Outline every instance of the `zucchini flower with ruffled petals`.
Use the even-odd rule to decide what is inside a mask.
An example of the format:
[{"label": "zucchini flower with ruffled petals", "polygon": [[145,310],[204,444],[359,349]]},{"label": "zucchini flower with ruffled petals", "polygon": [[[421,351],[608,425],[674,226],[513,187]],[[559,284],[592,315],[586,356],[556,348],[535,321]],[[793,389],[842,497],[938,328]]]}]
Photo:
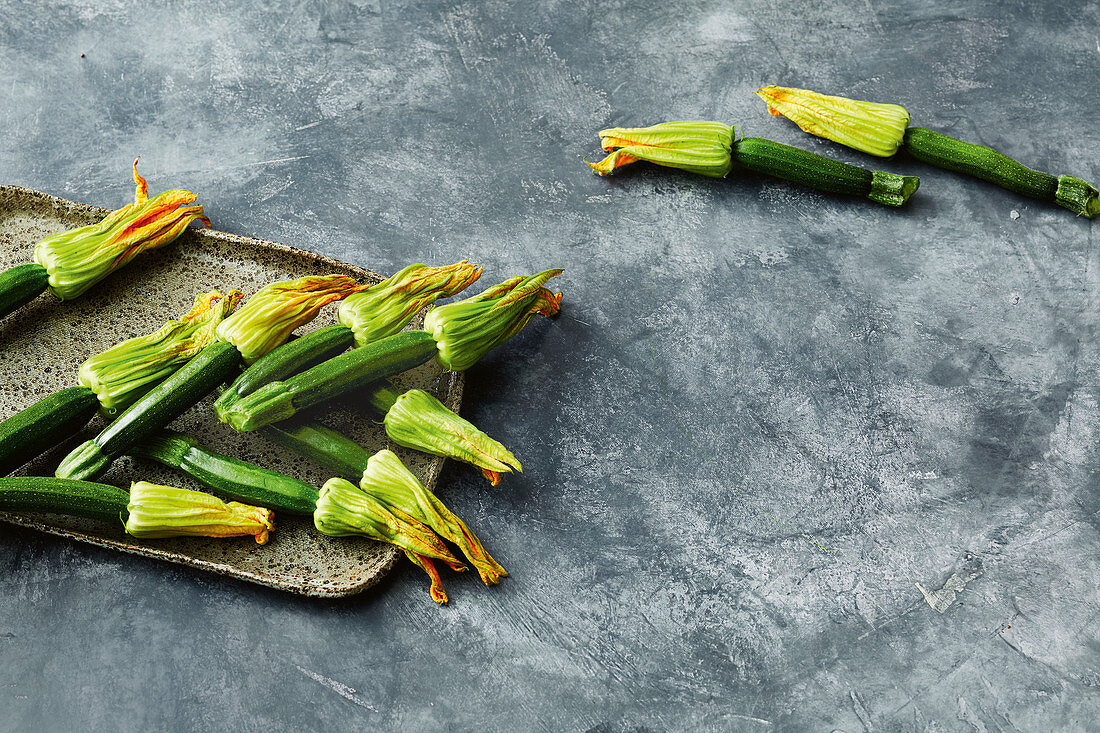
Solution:
[{"label": "zucchini flower with ruffled petals", "polygon": [[639,161],[646,161],[669,167],[678,168],[710,177],[724,178],[732,169],[731,150],[734,135],[732,126],[717,122],[697,121],[664,122],[645,128],[612,128],[599,131],[602,148],[611,154],[596,164],[586,162],[598,175],[605,176],[626,165]]},{"label": "zucchini flower with ruffled petals", "polygon": [[431,492],[423,486],[392,451],[384,449],[371,456],[360,482],[360,488],[392,510],[403,512],[430,528],[442,538],[457,545],[476,569],[485,585],[493,585],[509,574],[486,551],[474,533]]},{"label": "zucchini flower with ruffled petals", "polygon": [[431,334],[437,343],[439,360],[449,369],[462,372],[472,366],[489,351],[517,334],[536,313],[552,318],[559,313],[562,293],[554,293],[543,286],[549,279],[562,273],[562,269],[552,269],[527,277],[517,276],[468,299],[436,307],[425,316],[424,330]]},{"label": "zucchini flower with ruffled petals", "polygon": [[262,288],[246,302],[244,306],[217,326],[216,333],[219,340],[229,342],[236,346],[246,364],[250,364],[283,343],[294,329],[313,320],[322,306],[370,287],[357,285],[351,277],[334,274],[325,276],[307,276],[296,280],[275,282]]},{"label": "zucchini flower with ruffled petals", "polygon": [[136,187],[134,203],[112,212],[99,223],[59,233],[43,239],[35,246],[34,260],[47,271],[50,290],[61,300],[68,300],[76,297],[142,252],[167,244],[177,238],[195,219],[210,227],[210,222],[203,214],[203,206],[189,206],[197,199],[194,193],[180,189],[168,190],[149,200],[147,193],[147,183],[137,172],[137,162],[135,158],[133,172]]},{"label": "zucchini flower with ruffled petals", "polygon": [[871,102],[826,95],[802,89],[773,86],[760,87],[755,93],[767,102],[768,110],[773,116],[783,116],[796,123],[803,131],[879,157],[893,156],[902,144],[910,119],[908,111],[900,105]]},{"label": "zucchini flower with ruffled petals", "polygon": [[411,389],[397,396],[386,412],[383,422],[388,437],[399,445],[434,455],[452,458],[478,467],[494,486],[499,484],[501,474],[513,471],[523,472],[521,464],[504,446],[449,409],[429,393],[419,389]]},{"label": "zucchini flower with ruffled petals", "polygon": [[332,478],[321,487],[314,514],[314,526],[324,534],[331,536],[363,536],[397,546],[414,562],[428,573],[432,581],[431,592],[433,599],[442,604],[448,601],[432,559],[440,560],[456,571],[466,571],[466,567],[446,546],[431,529],[400,508],[389,506],[373,496],[361,490],[345,479]]},{"label": "zucchini flower with ruffled petals", "polygon": [[235,502],[225,502],[209,494],[139,481],[132,484],[125,527],[126,533],[139,538],[162,538],[183,536],[221,537],[254,536],[257,544],[265,544],[274,528],[274,513],[268,509]]},{"label": "zucchini flower with ruffled petals", "polygon": [[156,332],[124,341],[88,359],[79,366],[78,375],[80,383],[95,392],[103,409],[112,414],[126,408],[147,391],[170,375],[215,339],[216,326],[232,311],[243,296],[240,291],[232,290],[225,298],[217,291],[198,295],[191,310],[178,320],[170,321]]},{"label": "zucchini flower with ruffled petals", "polygon": [[445,267],[432,267],[421,264],[410,265],[380,283],[346,298],[339,306],[339,322],[354,331],[357,345],[361,346],[398,332],[423,308],[433,304],[438,298],[454,296],[481,277],[481,269],[465,260]]}]

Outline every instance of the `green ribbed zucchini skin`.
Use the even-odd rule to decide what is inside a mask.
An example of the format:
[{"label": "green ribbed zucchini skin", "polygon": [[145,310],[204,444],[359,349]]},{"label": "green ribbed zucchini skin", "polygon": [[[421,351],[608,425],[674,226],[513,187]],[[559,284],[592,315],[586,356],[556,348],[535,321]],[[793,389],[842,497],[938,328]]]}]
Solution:
[{"label": "green ribbed zucchini skin", "polygon": [[959,140],[925,128],[911,127],[906,130],[903,146],[912,156],[931,165],[973,176],[990,182],[1019,194],[1055,203],[1058,180],[1056,176],[1034,170],[1003,154],[986,146]]},{"label": "green ribbed zucchini skin", "polygon": [[55,475],[61,478],[91,479],[105,471],[113,459],[123,454],[134,444],[165,426],[192,406],[229,377],[240,363],[240,355],[233,343],[217,342],[208,346],[166,380],[150,391],[121,414],[94,439],[79,446],[61,461]]},{"label": "green ribbed zucchini skin", "polygon": [[50,477],[0,477],[0,510],[6,511],[55,513],[111,521],[125,521],[128,515],[129,494],[125,490],[109,485]]},{"label": "green ribbed zucchini skin", "polygon": [[315,510],[318,492],[313,486],[286,475],[208,450],[192,437],[172,431],[163,431],[132,447],[128,453],[134,456],[150,459],[182,471],[220,495],[236,500],[292,514],[311,516]]},{"label": "green ribbed zucchini skin", "polygon": [[347,350],[354,342],[354,332],[345,326],[336,323],[287,342],[262,357],[246,369],[215,402],[215,411],[221,417],[228,408],[244,397],[270,382],[278,381],[324,362]]},{"label": "green ribbed zucchini skin", "polygon": [[732,156],[735,166],[750,171],[784,179],[826,192],[866,197],[871,191],[872,171],[850,165],[804,150],[766,139],[750,137],[738,141],[733,145]]},{"label": "green ribbed zucchini skin", "polygon": [[434,338],[425,331],[408,331],[384,338],[340,355],[289,378],[285,383],[293,395],[297,409],[304,409],[375,381],[407,370],[420,365],[435,356],[438,350]]},{"label": "green ribbed zucchini skin", "polygon": [[87,424],[96,413],[100,404],[96,395],[91,389],[82,386],[66,388],[46,397],[0,423],[0,476],[5,475],[49,449],[73,436]]},{"label": "green ribbed zucchini skin", "polygon": [[358,482],[366,469],[371,452],[345,436],[316,422],[291,420],[261,428],[260,434],[278,445],[290,449],[331,470],[339,477]]},{"label": "green ribbed zucchini skin", "polygon": [[32,300],[47,289],[49,276],[45,268],[38,264],[32,263],[14,267],[0,273],[0,319]]},{"label": "green ribbed zucchini skin", "polygon": [[269,424],[290,418],[298,412],[368,384],[417,366],[433,358],[438,352],[436,343],[431,335],[424,331],[406,331],[375,341],[337,356],[283,381],[272,382],[242,399],[226,412],[225,419],[237,430],[243,432],[257,429]]}]

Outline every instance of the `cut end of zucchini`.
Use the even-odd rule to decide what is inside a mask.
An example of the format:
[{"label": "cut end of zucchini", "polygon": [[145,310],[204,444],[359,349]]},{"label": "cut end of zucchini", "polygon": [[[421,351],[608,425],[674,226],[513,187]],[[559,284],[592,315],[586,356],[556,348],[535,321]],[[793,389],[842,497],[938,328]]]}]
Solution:
[{"label": "cut end of zucchini", "polygon": [[57,478],[62,478],[82,480],[90,480],[98,476],[109,466],[111,459],[102,452],[99,445],[93,440],[89,440],[79,446],[64,458],[54,473]]},{"label": "cut end of zucchini", "polygon": [[238,433],[252,431],[269,424],[291,418],[297,411],[293,399],[284,382],[273,382],[261,388],[252,394],[234,404],[219,417],[230,424]]},{"label": "cut end of zucchini", "polygon": [[907,202],[910,196],[918,190],[920,183],[919,178],[914,176],[906,176],[874,170],[872,177],[871,189],[867,196],[871,201],[890,206],[902,206]]},{"label": "cut end of zucchini", "polygon": [[1057,203],[1078,215],[1082,215],[1090,219],[1100,214],[1100,200],[1097,188],[1082,179],[1066,175],[1059,176],[1055,197]]}]

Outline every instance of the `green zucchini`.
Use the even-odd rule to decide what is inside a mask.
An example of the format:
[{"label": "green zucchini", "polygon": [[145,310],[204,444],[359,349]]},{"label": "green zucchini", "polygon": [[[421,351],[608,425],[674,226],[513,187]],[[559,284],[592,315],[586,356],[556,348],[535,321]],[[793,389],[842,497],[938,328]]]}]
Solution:
[{"label": "green zucchini", "polygon": [[989,147],[959,140],[925,128],[909,127],[905,133],[903,145],[910,154],[919,160],[938,167],[974,176],[1025,196],[1053,201],[1058,184],[1057,176],[1034,170]]},{"label": "green zucchini", "polygon": [[882,204],[896,206],[903,205],[919,186],[919,178],[871,170],[847,164],[804,150],[762,138],[749,137],[736,141],[732,149],[732,161],[739,168],[791,181],[825,192],[865,197]]},{"label": "green zucchini", "polygon": [[0,477],[0,510],[6,511],[55,513],[111,521],[126,521],[128,514],[129,492],[110,485],[50,477]]},{"label": "green zucchini", "polygon": [[208,346],[170,377],[145,395],[122,413],[94,439],[81,444],[62,460],[55,473],[58,478],[90,479],[101,474],[115,458],[123,454],[134,444],[165,426],[200,400],[228,378],[238,366],[241,358],[236,346],[230,343],[219,341]]},{"label": "green zucchini", "polygon": [[903,143],[905,149],[914,157],[931,165],[973,176],[1025,196],[1058,204],[1076,213],[1090,218],[1100,214],[1100,200],[1097,189],[1082,179],[1066,175],[1056,176],[1032,169],[989,147],[956,139],[925,128],[911,127],[906,130]]},{"label": "green zucchini", "polygon": [[0,423],[0,476],[7,474],[43,452],[75,435],[94,416],[100,405],[96,394],[88,387],[70,387],[48,396],[10,417]]},{"label": "green zucchini", "polygon": [[437,352],[436,341],[426,331],[406,331],[379,340],[335,357],[283,381],[270,383],[241,400],[228,411],[224,417],[237,431],[245,432],[291,417],[299,411],[370,383],[417,366],[434,357]]},{"label": "green zucchini", "polygon": [[321,363],[348,349],[354,342],[354,332],[348,327],[337,324],[322,328],[281,345],[256,361],[237,377],[227,390],[223,392],[215,402],[214,409],[224,423],[226,412],[243,397],[250,394],[268,383],[280,380]]},{"label": "green zucchini", "polygon": [[180,470],[219,494],[236,500],[298,515],[312,516],[319,493],[313,486],[292,477],[208,450],[192,437],[173,431],[165,430],[129,448],[129,455],[152,460]]},{"label": "green zucchini", "polygon": [[14,267],[0,273],[0,319],[32,300],[47,289],[49,282],[49,275],[46,269],[37,263],[31,263]]},{"label": "green zucchini", "polygon": [[260,429],[260,434],[278,445],[294,451],[333,471],[335,475],[358,482],[367,467],[371,453],[354,441],[316,422],[292,420],[280,423],[268,425]]}]

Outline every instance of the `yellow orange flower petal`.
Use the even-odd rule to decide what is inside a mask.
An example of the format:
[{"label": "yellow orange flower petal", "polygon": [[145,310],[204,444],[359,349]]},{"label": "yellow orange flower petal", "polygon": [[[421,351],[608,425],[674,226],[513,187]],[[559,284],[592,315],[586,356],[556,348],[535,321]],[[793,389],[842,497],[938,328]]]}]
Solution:
[{"label": "yellow orange flower petal", "polygon": [[794,122],[804,131],[876,156],[887,157],[894,155],[902,143],[910,117],[906,109],[898,105],[870,102],[826,95],[803,89],[767,86],[757,90],[756,94],[766,101],[770,114],[786,117]]}]

